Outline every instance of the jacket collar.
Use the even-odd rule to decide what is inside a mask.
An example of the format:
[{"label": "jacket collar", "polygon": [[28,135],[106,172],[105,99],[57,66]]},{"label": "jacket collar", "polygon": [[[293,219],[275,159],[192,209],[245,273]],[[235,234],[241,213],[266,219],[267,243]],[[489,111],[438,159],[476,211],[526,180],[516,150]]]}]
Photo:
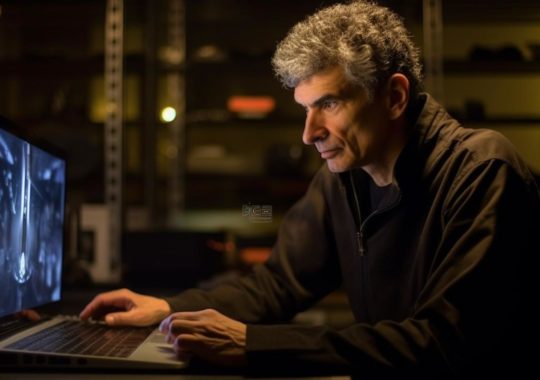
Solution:
[{"label": "jacket collar", "polygon": [[417,103],[411,107],[410,115],[411,125],[410,134],[408,140],[398,158],[396,162],[394,173],[395,181],[400,189],[404,189],[416,183],[421,179],[428,157],[433,151],[438,140],[442,124],[453,120],[439,103],[430,95],[426,93],[421,93]]},{"label": "jacket collar", "polygon": [[[426,159],[435,146],[440,129],[440,121],[445,120],[453,120],[446,112],[442,106],[430,95],[426,93],[422,93],[414,104],[411,104],[407,112],[409,121],[410,131],[409,137],[396,162],[394,173],[394,184],[401,192],[417,183],[420,179],[424,168]],[[351,175],[349,171],[339,174],[340,181],[343,186],[349,187]],[[363,169],[353,169],[358,179],[368,175]]]}]

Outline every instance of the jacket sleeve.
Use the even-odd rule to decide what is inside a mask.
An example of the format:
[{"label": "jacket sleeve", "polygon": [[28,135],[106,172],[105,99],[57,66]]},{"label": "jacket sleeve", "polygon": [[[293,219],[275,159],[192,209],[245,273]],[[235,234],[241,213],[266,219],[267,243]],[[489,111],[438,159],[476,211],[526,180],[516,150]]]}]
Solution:
[{"label": "jacket sleeve", "polygon": [[[528,338],[537,324],[532,310],[538,283],[532,271],[532,262],[540,252],[539,238],[540,230],[540,202],[537,188],[516,174],[513,168],[501,161],[493,160],[478,165],[456,180],[441,217],[443,226],[442,238],[435,257],[439,257],[410,317],[400,322],[384,321],[371,325],[357,323],[342,330],[320,327],[285,325],[248,325],[247,336],[248,361],[252,369],[268,373],[281,367],[309,370],[319,374],[325,371],[354,373],[381,378],[391,375],[437,378],[471,376],[486,377],[485,368],[520,370],[525,362],[523,338]],[[516,368],[509,365],[518,361]]]},{"label": "jacket sleeve", "polygon": [[282,322],[288,320],[298,312],[307,308],[336,288],[341,282],[339,263],[332,238],[333,234],[329,232],[328,213],[323,194],[323,184],[331,174],[326,170],[321,169],[316,175],[304,197],[295,204],[286,215],[280,227],[277,241],[267,262],[262,265],[255,266],[249,275],[229,281],[210,290],[191,289],[167,300],[174,311],[186,311],[213,308],[230,317],[247,323],[274,322]]}]

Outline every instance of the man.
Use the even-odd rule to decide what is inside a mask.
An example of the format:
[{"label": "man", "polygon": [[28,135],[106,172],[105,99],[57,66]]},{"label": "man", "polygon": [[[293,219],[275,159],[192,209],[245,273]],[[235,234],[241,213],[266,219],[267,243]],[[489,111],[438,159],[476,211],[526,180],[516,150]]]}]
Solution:
[{"label": "man", "polygon": [[[294,90],[294,98],[307,112],[302,141],[315,147],[327,163],[316,174],[305,196],[286,214],[271,257],[248,276],[207,291],[190,290],[167,300],[136,294],[125,289],[99,295],[80,313],[82,318],[106,314],[110,307],[122,309],[105,315],[106,323],[144,325],[161,322],[161,328],[180,356],[193,355],[220,365],[245,366],[267,373],[276,368],[320,369],[379,377],[393,374],[445,378],[484,375],[487,369],[515,371],[524,364],[522,338],[532,332],[534,324],[529,308],[533,292],[532,258],[539,253],[540,199],[532,176],[506,139],[493,131],[464,129],[430,96],[421,92],[419,55],[399,17],[387,9],[362,0],[346,5],[336,5],[322,10],[295,26],[279,45],[272,61],[279,80]],[[341,285],[346,290],[356,322],[339,332],[324,326],[305,326],[282,324],[300,311],[304,310]]]}]

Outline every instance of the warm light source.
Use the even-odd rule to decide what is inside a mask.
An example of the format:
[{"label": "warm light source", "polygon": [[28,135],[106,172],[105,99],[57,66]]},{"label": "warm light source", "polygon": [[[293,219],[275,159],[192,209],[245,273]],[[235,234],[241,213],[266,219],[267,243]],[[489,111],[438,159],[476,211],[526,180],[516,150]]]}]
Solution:
[{"label": "warm light source", "polygon": [[237,114],[242,117],[255,118],[265,117],[269,113],[275,109],[275,100],[269,96],[232,96],[228,98],[227,107],[229,111]]},{"label": "warm light source", "polygon": [[172,107],[166,107],[162,109],[160,116],[162,121],[168,123],[173,121],[176,117],[176,110]]}]

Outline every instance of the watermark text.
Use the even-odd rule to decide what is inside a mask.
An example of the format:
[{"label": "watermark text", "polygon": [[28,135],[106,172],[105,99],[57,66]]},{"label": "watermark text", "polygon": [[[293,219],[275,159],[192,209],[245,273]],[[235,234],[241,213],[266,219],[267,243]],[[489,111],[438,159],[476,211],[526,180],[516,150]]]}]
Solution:
[{"label": "watermark text", "polygon": [[242,216],[248,218],[250,222],[259,223],[268,223],[272,222],[272,205],[244,204],[242,207]]}]

